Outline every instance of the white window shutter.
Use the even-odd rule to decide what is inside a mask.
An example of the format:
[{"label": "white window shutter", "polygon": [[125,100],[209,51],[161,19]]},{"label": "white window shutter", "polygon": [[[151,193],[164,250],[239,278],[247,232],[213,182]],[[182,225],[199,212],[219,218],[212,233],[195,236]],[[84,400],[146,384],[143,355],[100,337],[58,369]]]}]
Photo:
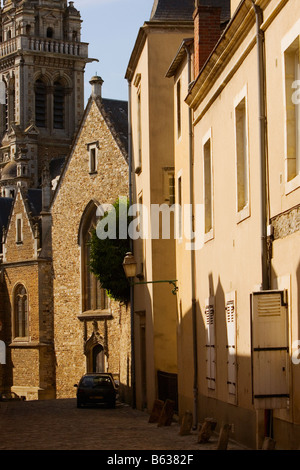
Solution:
[{"label": "white window shutter", "polygon": [[252,351],[253,373],[253,386],[254,404],[257,409],[265,409],[286,408],[289,396],[289,353],[288,330],[288,314],[284,291],[262,291],[252,294]]},{"label": "white window shutter", "polygon": [[231,397],[232,398],[236,399],[237,379],[237,363],[236,340],[236,306],[235,293],[231,293],[226,295],[226,315],[227,337],[227,376],[228,392]]},{"label": "white window shutter", "polygon": [[216,374],[215,339],[215,313],[214,298],[210,298],[206,300],[205,312],[206,334],[207,371],[207,384],[209,389],[215,389]]}]

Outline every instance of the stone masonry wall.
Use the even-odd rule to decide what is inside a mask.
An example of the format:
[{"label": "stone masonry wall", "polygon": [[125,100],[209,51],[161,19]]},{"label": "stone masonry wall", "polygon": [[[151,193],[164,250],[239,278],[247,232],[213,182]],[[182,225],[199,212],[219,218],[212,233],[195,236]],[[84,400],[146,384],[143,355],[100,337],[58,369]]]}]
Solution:
[{"label": "stone masonry wall", "polygon": [[[100,203],[114,203],[119,196],[128,196],[128,166],[123,156],[102,116],[96,103],[92,100],[86,112],[85,118],[55,198],[52,209],[53,230],[54,306],[54,324],[55,338],[57,398],[75,396],[74,385],[86,371],[86,358],[84,354],[84,327],[82,322],[78,320],[77,316],[82,313],[81,282],[81,270],[80,247],[78,241],[80,222],[85,209],[92,199]],[[119,304],[111,306],[113,319],[107,321],[109,357],[109,367],[116,371],[120,362],[120,348],[124,349],[126,358],[128,353],[128,335],[124,341],[126,345],[121,346],[120,339],[120,324],[128,321],[127,315],[120,315]],[[98,174],[89,175],[89,154],[86,145],[97,141],[101,144],[98,153]],[[88,327],[88,338],[92,327],[89,322]],[[103,322],[98,321],[99,329],[103,327]]]},{"label": "stone masonry wall", "polygon": [[[7,345],[7,361],[4,388],[11,388],[18,393],[20,386],[22,390],[21,394],[28,398],[39,399],[41,393],[54,397],[55,384],[54,369],[53,332],[53,318],[51,272],[51,263],[34,261],[16,265],[5,266],[5,283],[7,290],[5,325],[5,333]],[[15,286],[20,283],[25,286],[28,298],[28,306],[29,342],[24,342],[15,341],[12,335],[14,314],[13,310]],[[42,285],[44,279],[46,285]]]},{"label": "stone masonry wall", "polygon": [[[32,227],[21,193],[18,191],[6,238],[3,287],[5,291],[5,307],[4,322],[5,338],[7,346],[7,363],[5,367],[5,377],[2,388],[11,389],[19,394],[36,399],[44,395],[53,397],[55,388],[53,336],[53,297],[52,274],[52,264],[50,260],[38,260],[37,246]],[[14,340],[14,303],[15,289],[18,284],[22,284],[26,288],[28,304],[28,312],[29,338],[25,340]],[[16,220],[19,215],[22,219],[22,243],[16,243]]]},{"label": "stone masonry wall", "polygon": [[280,214],[272,219],[272,224],[274,228],[274,239],[276,240],[287,236],[295,232],[300,230],[300,206],[298,206],[284,213]]}]

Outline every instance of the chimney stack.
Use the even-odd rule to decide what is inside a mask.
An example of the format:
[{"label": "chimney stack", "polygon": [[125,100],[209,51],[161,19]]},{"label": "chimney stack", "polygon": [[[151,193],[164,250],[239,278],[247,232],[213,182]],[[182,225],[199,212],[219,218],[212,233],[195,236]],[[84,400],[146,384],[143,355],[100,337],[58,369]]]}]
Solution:
[{"label": "chimney stack", "polygon": [[221,8],[217,7],[201,5],[201,1],[197,0],[195,2],[195,9],[193,17],[194,21],[194,73],[195,78],[199,75],[200,71],[216,44],[220,37],[221,31],[220,23],[221,13]]},{"label": "chimney stack", "polygon": [[92,88],[92,96],[94,99],[99,98],[101,99],[102,95],[102,86],[104,82],[102,78],[96,75],[92,77],[89,83],[91,84]]}]

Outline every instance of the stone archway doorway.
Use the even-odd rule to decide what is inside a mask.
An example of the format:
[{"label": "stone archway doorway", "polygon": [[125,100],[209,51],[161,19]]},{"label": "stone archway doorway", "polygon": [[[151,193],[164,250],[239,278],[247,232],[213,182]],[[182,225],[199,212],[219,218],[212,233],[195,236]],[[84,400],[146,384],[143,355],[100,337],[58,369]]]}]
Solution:
[{"label": "stone archway doorway", "polygon": [[89,339],[85,342],[84,351],[86,358],[86,367],[87,373],[96,373],[107,372],[108,366],[108,358],[107,349],[105,346],[106,342],[99,332],[98,326],[96,320],[93,323],[93,331]]},{"label": "stone archway doorway", "polygon": [[93,368],[92,372],[95,373],[100,373],[105,372],[105,358],[104,349],[102,345],[98,344],[92,348],[92,368]]}]

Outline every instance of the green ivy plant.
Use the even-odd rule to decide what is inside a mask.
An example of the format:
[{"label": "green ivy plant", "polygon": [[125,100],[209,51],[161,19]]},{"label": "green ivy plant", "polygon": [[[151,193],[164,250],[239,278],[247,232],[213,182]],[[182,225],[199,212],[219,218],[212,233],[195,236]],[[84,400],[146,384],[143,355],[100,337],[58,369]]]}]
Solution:
[{"label": "green ivy plant", "polygon": [[[91,272],[100,280],[102,288],[106,289],[107,292],[110,297],[120,302],[127,303],[130,298],[130,291],[128,279],[126,278],[122,263],[127,252],[130,251],[130,246],[128,234],[128,226],[130,222],[129,218],[127,217],[128,213],[129,203],[127,199],[119,198],[114,204],[112,209],[104,214],[102,221],[108,220],[112,213],[116,224],[115,228],[117,237],[113,238],[108,237],[103,239],[99,238],[97,234],[97,229],[94,230],[91,236],[90,265]],[[120,230],[120,220],[124,231],[124,223],[126,223],[127,231],[127,238],[124,239],[119,236]],[[126,221],[119,219],[126,214]],[[122,207],[125,203],[127,208]]]}]

